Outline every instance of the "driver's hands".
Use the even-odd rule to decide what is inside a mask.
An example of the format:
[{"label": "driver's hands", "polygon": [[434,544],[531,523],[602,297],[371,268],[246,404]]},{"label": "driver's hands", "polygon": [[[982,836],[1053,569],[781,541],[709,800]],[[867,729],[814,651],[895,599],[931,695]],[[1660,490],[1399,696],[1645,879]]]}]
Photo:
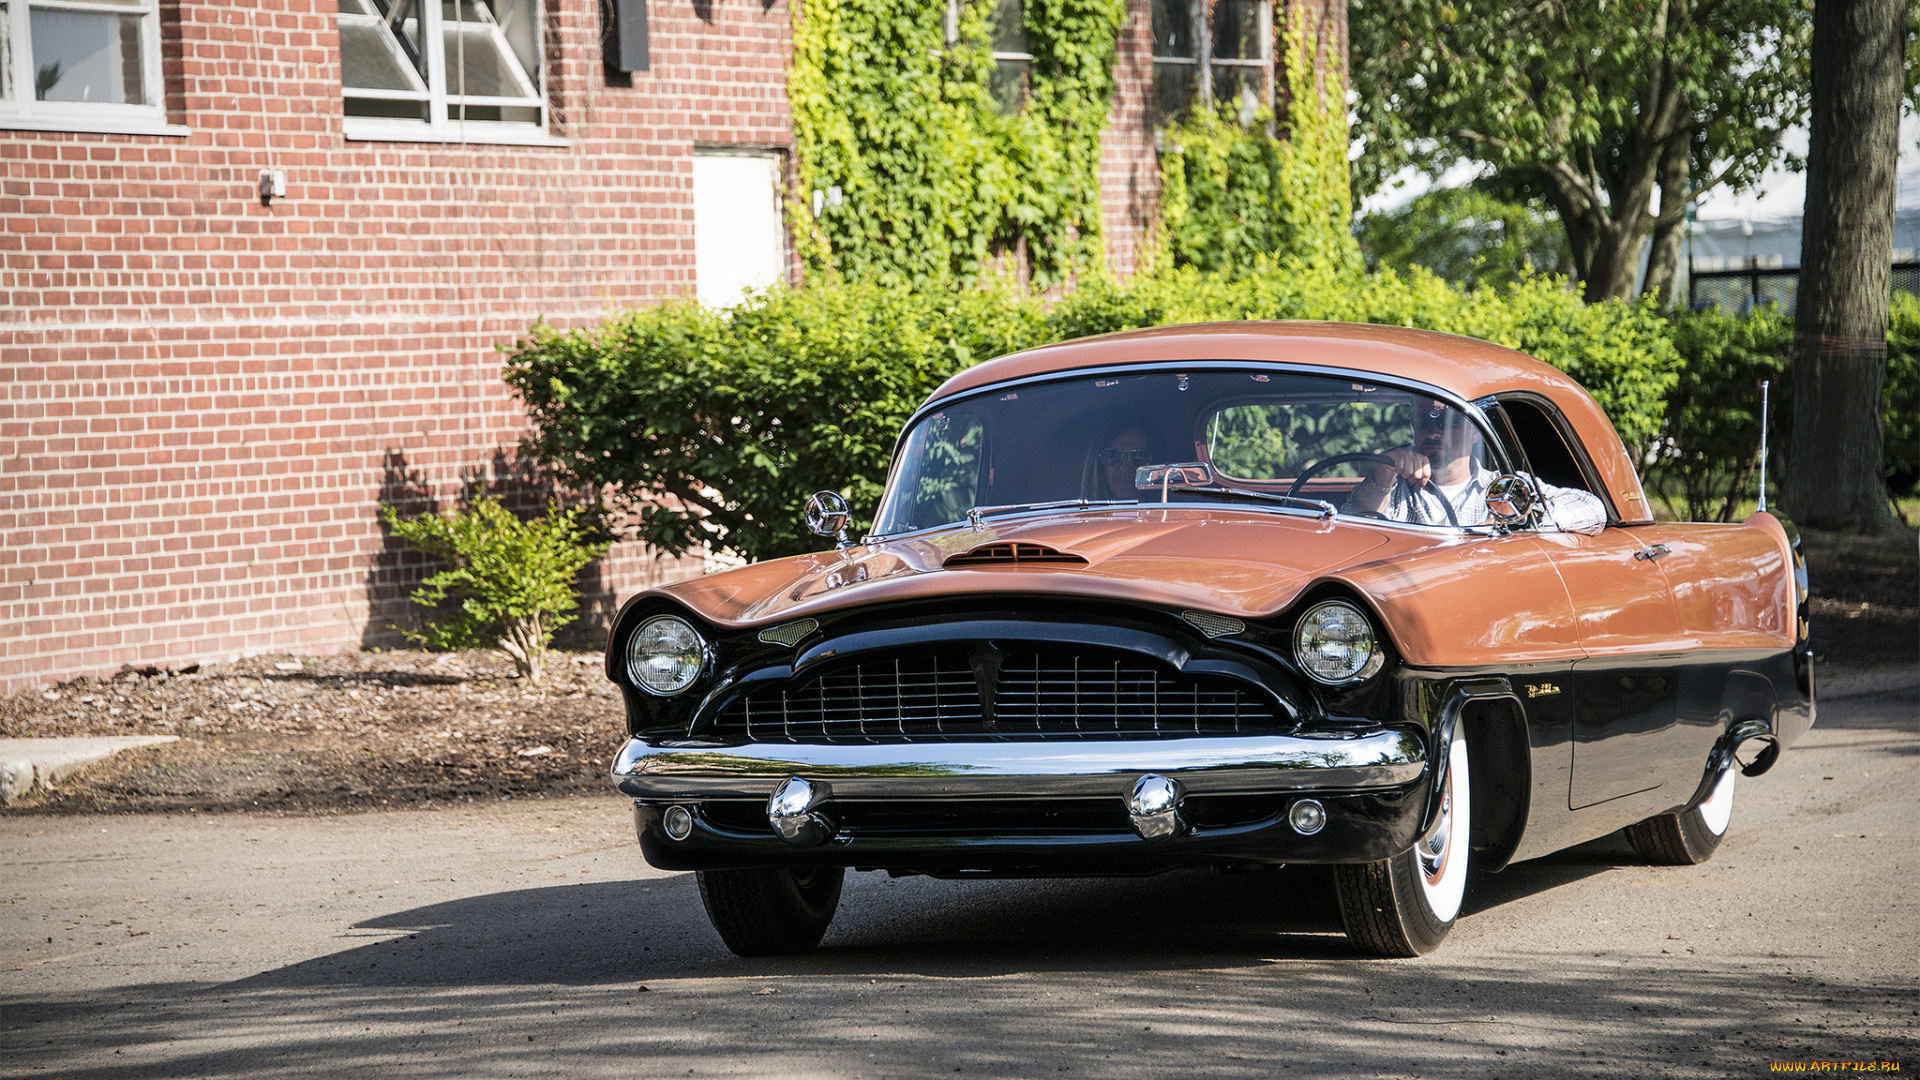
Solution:
[{"label": "driver's hands", "polygon": [[1374,485],[1381,489],[1390,489],[1397,479],[1404,479],[1416,490],[1422,489],[1431,478],[1433,466],[1428,457],[1408,448],[1395,448],[1383,454],[1394,462],[1394,467],[1380,466],[1375,469],[1371,478]]}]

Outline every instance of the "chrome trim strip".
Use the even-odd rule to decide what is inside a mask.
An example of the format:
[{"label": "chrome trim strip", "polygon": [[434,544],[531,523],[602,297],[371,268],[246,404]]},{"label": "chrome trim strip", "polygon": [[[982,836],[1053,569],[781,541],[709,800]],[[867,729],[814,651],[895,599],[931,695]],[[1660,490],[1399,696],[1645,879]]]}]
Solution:
[{"label": "chrome trim strip", "polygon": [[1411,731],[1379,731],[1368,734],[1313,736],[1267,736],[1098,741],[994,741],[895,743],[874,745],[758,744],[735,746],[656,746],[631,738],[613,763],[612,776],[621,792],[639,799],[739,798],[764,799],[789,776],[830,781],[837,798],[884,798],[1125,796],[1139,774],[1154,773],[1176,779],[1189,795],[1392,788],[1418,780],[1426,772],[1424,742]]}]

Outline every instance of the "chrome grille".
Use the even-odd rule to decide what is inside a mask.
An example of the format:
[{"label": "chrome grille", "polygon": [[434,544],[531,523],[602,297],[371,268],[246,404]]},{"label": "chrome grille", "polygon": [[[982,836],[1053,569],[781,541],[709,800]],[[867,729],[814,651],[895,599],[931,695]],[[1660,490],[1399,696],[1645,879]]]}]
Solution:
[{"label": "chrome grille", "polygon": [[768,687],[736,698],[715,716],[711,733],[756,742],[894,742],[922,740],[1224,736],[1273,732],[1283,727],[1270,704],[1233,680],[1215,676],[1175,677],[1135,660],[1053,653],[1011,653],[1000,657],[993,685],[994,717],[984,716],[976,672],[966,653],[948,653],[861,663],[825,674],[799,687]]},{"label": "chrome grille", "polygon": [[749,693],[727,706],[715,720],[719,733],[760,742],[811,742],[943,735],[952,730],[978,730],[982,716],[976,678],[965,654],[937,654],[860,664],[823,675],[798,688],[773,688]]}]

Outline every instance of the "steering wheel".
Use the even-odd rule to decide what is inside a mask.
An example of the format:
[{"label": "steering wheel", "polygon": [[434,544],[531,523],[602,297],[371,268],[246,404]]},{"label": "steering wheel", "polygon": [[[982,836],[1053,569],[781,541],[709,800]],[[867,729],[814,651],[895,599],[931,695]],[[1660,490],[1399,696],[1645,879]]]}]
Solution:
[{"label": "steering wheel", "polygon": [[[1363,462],[1397,468],[1396,462],[1384,455],[1364,452],[1335,455],[1312,463],[1303,470],[1286,492],[1287,497],[1296,497],[1307,481],[1322,471],[1338,465]],[[1419,490],[1430,491],[1445,511],[1450,525],[1455,528],[1460,528],[1454,509],[1446,498],[1429,479]],[[1360,512],[1365,516],[1380,518],[1384,516],[1371,512]],[[1402,476],[1396,482],[1412,487]]]}]

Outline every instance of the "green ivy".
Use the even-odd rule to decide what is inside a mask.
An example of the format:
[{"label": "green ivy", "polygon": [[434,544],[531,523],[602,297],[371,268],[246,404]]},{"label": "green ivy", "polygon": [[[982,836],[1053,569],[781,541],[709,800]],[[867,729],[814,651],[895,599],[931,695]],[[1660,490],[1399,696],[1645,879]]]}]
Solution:
[{"label": "green ivy", "polygon": [[1351,233],[1352,206],[1347,163],[1348,136],[1344,83],[1335,73],[1327,72],[1325,90],[1315,81],[1315,38],[1307,28],[1305,8],[1295,8],[1279,36],[1286,76],[1285,99],[1290,102],[1284,131],[1273,135],[1274,115],[1262,109],[1245,125],[1227,113],[1232,107],[1200,108],[1164,132],[1161,162],[1164,257],[1174,265],[1226,272],[1247,272],[1275,267],[1290,259],[1358,271],[1360,253]]},{"label": "green ivy", "polygon": [[[809,273],[920,290],[975,279],[999,257],[1023,251],[1035,284],[1044,287],[1100,265],[1099,140],[1110,108],[1118,34],[1125,17],[1125,0],[1026,0],[1024,17],[1033,59],[1027,106],[1017,115],[1001,115],[987,87],[993,66],[988,39],[989,0],[962,3],[959,46],[946,46],[941,5],[917,0],[808,0],[794,27],[794,58],[788,84],[797,144],[799,184],[790,219],[801,223],[797,243]],[[838,187],[843,201],[814,215],[812,193]]]}]

